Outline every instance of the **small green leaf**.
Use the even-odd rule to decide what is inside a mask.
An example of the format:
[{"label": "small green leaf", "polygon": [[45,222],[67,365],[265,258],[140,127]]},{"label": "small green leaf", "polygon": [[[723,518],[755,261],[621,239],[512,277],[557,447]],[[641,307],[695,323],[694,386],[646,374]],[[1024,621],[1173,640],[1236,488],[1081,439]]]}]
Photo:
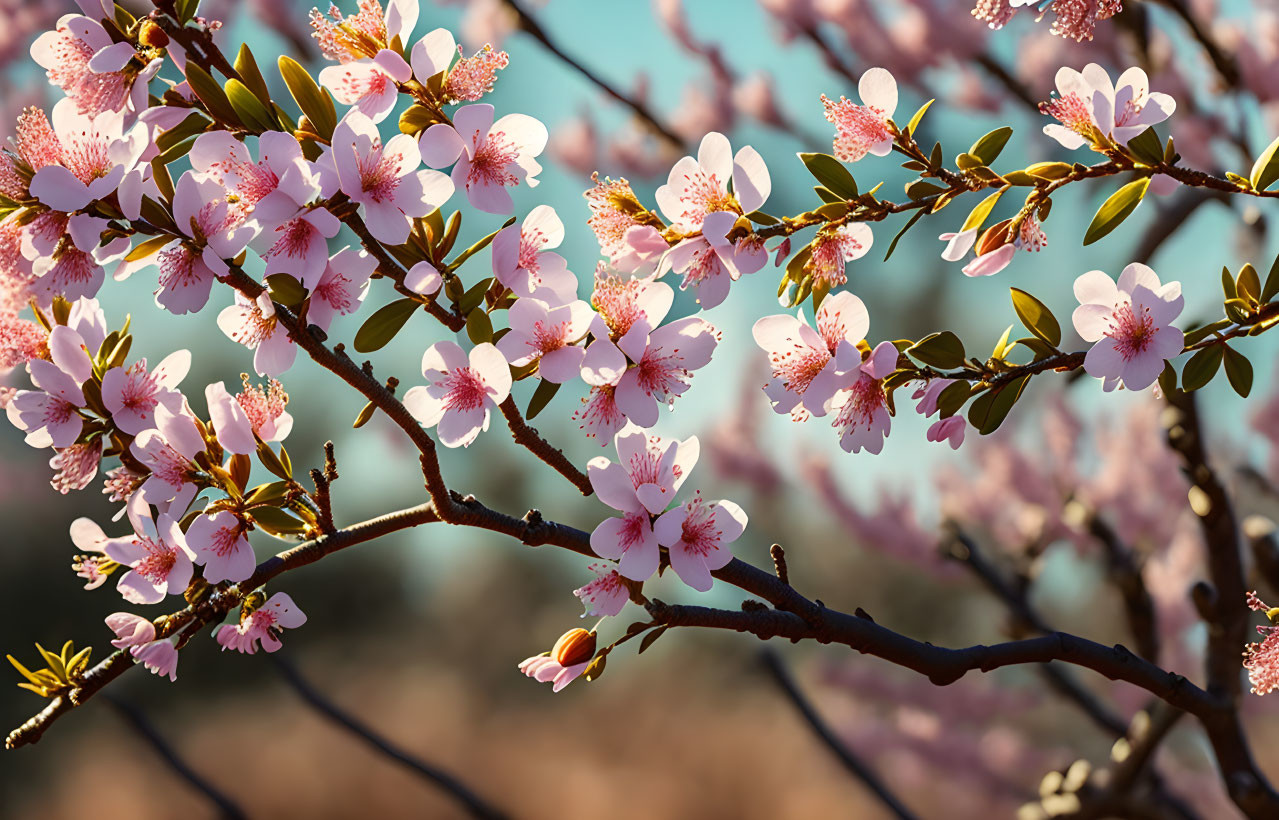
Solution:
[{"label": "small green leaf", "polygon": [[1261,293],[1261,285],[1259,275],[1256,269],[1251,263],[1247,263],[1243,267],[1236,281],[1236,290],[1239,298],[1250,298],[1258,301]]},{"label": "small green leaf", "polygon": [[969,409],[968,420],[982,435],[988,435],[996,430],[1003,422],[1022,393],[1030,377],[1023,374],[985,392],[974,401]]},{"label": "small green leaf", "polygon": [[1006,329],[992,351],[991,358],[997,360],[1002,360],[1011,347],[1009,340],[1013,325],[1009,325]]},{"label": "small green leaf", "polygon": [[1269,271],[1264,285],[1261,290],[1260,301],[1263,303],[1269,303],[1279,292],[1279,256],[1277,256]]},{"label": "small green leaf", "polygon": [[948,189],[944,187],[923,179],[919,179],[905,185],[905,194],[912,200],[917,200],[934,194],[938,194]]},{"label": "small green leaf", "polygon": [[981,138],[969,149],[968,153],[980,159],[983,165],[989,166],[995,161],[1005,146],[1013,132],[1013,128],[1005,126],[994,130],[988,133]]},{"label": "small green leaf", "polygon": [[304,67],[290,57],[281,56],[278,61],[279,70],[284,81],[301,110],[310,121],[320,136],[330,139],[337,122],[335,106],[332,98],[327,91],[320,88]]},{"label": "small green leaf", "polygon": [[848,200],[823,186],[814,186],[814,191],[823,202],[827,204],[844,204]]},{"label": "small green leaf", "polygon": [[377,407],[372,401],[366,403],[357,416],[352,425],[353,429],[358,429],[368,423],[376,411]]},{"label": "small green leaf", "polygon": [[256,525],[271,535],[295,535],[305,532],[306,526],[303,522],[292,516],[283,510],[275,507],[260,507],[254,509],[249,513]]},{"label": "small green leaf", "polygon": [[1119,189],[1106,200],[1096,213],[1084,237],[1083,245],[1090,245],[1110,233],[1130,215],[1140,203],[1150,183],[1150,179],[1146,177],[1130,182]]},{"label": "small green leaf", "polygon": [[492,322],[487,312],[481,309],[473,309],[467,315],[465,326],[468,338],[475,344],[479,344],[491,341],[494,332]]},{"label": "small green leaf", "polygon": [[1061,343],[1061,327],[1050,310],[1039,300],[1028,292],[1015,288],[1010,288],[1014,309],[1025,327],[1034,335],[1054,348]]},{"label": "small green leaf", "polygon": [[809,171],[819,183],[844,200],[858,197],[858,189],[854,178],[845,166],[831,155],[822,153],[799,153],[799,157]]},{"label": "small green leaf", "polygon": [[648,632],[641,640],[637,654],[641,654],[644,652],[666,632],[669,627],[667,625],[663,625]]},{"label": "small green leaf", "polygon": [[988,196],[971,211],[960,229],[960,233],[972,229],[980,229],[990,215],[1003,192],[998,190]]},{"label": "small green leaf", "polygon": [[962,341],[952,331],[943,331],[926,337],[907,349],[906,353],[925,364],[942,369],[950,369],[962,367],[965,362],[966,356]]},{"label": "small green leaf", "polygon": [[287,273],[275,273],[265,279],[270,289],[272,299],[282,305],[289,307],[296,307],[307,297],[307,291],[295,277]]},{"label": "small green leaf", "polygon": [[926,213],[925,209],[920,208],[914,214],[894,237],[887,250],[884,260],[885,262],[892,255],[899,241]]},{"label": "small green leaf", "polygon": [[192,90],[214,117],[233,126],[240,125],[241,122],[223,89],[210,74],[193,61],[187,61],[185,74]]},{"label": "small green leaf", "polygon": [[956,380],[940,392],[937,401],[937,406],[940,413],[940,418],[947,418],[957,413],[971,395],[971,385],[965,380]]},{"label": "small green leaf", "polygon": [[250,89],[237,79],[229,79],[225,85],[225,93],[240,122],[256,133],[261,133],[278,129],[279,125],[270,111]]},{"label": "small green leaf", "polygon": [[155,141],[156,145],[162,152],[181,142],[202,133],[212,122],[200,112],[193,112],[174,127],[163,131],[158,135]]},{"label": "small green leaf", "polygon": [[1208,384],[1215,375],[1223,360],[1223,344],[1213,344],[1198,351],[1184,366],[1182,374],[1182,386],[1184,390],[1190,391],[1198,390]]},{"label": "small green leaf", "polygon": [[525,416],[526,420],[532,420],[545,408],[558,391],[561,385],[550,381],[541,380],[534,392],[526,409]]},{"label": "small green leaf", "polygon": [[174,241],[174,237],[167,235],[162,235],[150,238],[140,243],[131,250],[125,257],[125,261],[132,262],[147,258],[157,252],[162,248]]},{"label": "small green leaf", "polygon": [[1149,165],[1157,165],[1163,161],[1163,144],[1152,126],[1143,131],[1126,144],[1136,158]]},{"label": "small green leaf", "polygon": [[354,347],[358,352],[365,353],[379,350],[391,341],[420,306],[415,299],[404,298],[393,302],[382,307],[368,318],[357,332],[354,341]]},{"label": "small green leaf", "polygon": [[253,55],[246,44],[242,44],[235,60],[234,67],[241,77],[244,84],[258,99],[265,107],[272,104],[269,89]]},{"label": "small green leaf", "polygon": [[1228,327],[1231,323],[1229,319],[1221,319],[1195,329],[1187,331],[1184,335],[1184,345],[1189,346],[1194,345],[1206,338],[1214,332]]},{"label": "small green leaf", "polygon": [[1017,170],[1002,174],[1003,179],[1011,185],[1032,187],[1038,184],[1039,178],[1020,170]]},{"label": "small green leaf", "polygon": [[1261,191],[1268,189],[1279,177],[1279,136],[1261,153],[1254,164],[1249,177],[1249,181],[1254,189]]},{"label": "small green leaf", "polygon": [[915,135],[919,125],[926,113],[935,100],[931,99],[919,108],[907,124],[906,129],[912,137]]},{"label": "small green leaf", "polygon": [[1231,387],[1242,397],[1247,398],[1251,390],[1253,379],[1253,367],[1247,358],[1237,351],[1224,344],[1222,346],[1224,369]]},{"label": "small green leaf", "polygon": [[1222,287],[1223,293],[1226,300],[1234,299],[1238,297],[1237,289],[1234,278],[1227,267],[1223,266],[1221,277]]}]

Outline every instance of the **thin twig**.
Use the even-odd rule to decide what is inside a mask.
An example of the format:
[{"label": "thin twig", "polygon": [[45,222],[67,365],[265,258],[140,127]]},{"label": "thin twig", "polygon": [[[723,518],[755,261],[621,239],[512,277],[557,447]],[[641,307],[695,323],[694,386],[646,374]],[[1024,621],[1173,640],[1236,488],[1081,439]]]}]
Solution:
[{"label": "thin twig", "polygon": [[412,770],[440,788],[464,806],[471,815],[482,820],[504,820],[506,815],[447,772],[416,757],[388,741],[334,703],[312,686],[292,663],[276,653],[270,656],[281,676],[307,704],[384,755]]},{"label": "thin twig", "polygon": [[108,693],[105,698],[129,723],[132,727],[173,771],[203,795],[217,807],[220,816],[229,820],[241,820],[248,817],[239,806],[191,768],[137,706]]},{"label": "thin twig", "polygon": [[766,649],[759,653],[763,666],[807,723],[814,733],[839,760],[849,772],[872,792],[888,809],[893,815],[901,820],[912,820],[916,817],[889,788],[872,768],[855,754],[838,738],[809,701],[777,653],[770,649]]}]

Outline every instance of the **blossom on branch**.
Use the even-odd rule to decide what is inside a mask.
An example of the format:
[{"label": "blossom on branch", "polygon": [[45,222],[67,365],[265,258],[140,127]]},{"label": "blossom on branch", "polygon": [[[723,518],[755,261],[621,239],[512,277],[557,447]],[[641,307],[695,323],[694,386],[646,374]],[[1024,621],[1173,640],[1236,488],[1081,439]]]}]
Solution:
[{"label": "blossom on branch", "polygon": [[629,589],[625,581],[612,564],[604,562],[594,562],[587,567],[597,576],[594,580],[575,590],[573,594],[581,600],[586,610],[581,617],[610,617],[618,615],[629,599]]},{"label": "blossom on branch", "polygon": [[481,103],[462,107],[453,114],[453,124],[438,123],[425,130],[420,137],[421,158],[430,168],[453,166],[451,176],[454,187],[464,190],[471,206],[488,213],[509,214],[515,208],[508,189],[523,182],[532,188],[539,183],[535,176],[543,169],[535,159],[545,148],[549,135],[545,125],[533,117],[518,113],[508,114],[495,122],[493,105]]},{"label": "blossom on branch", "polygon": [[1102,271],[1091,271],[1080,276],[1074,284],[1074,293],[1080,304],[1072,316],[1075,329],[1085,341],[1094,343],[1087,353],[1084,365],[1089,375],[1103,379],[1103,388],[1108,391],[1120,385],[1130,390],[1143,390],[1155,382],[1167,361],[1182,352],[1184,341],[1183,332],[1171,324],[1181,313],[1184,304],[1179,281],[1162,285],[1156,273],[1143,263],[1131,263],[1122,272],[1117,283]]},{"label": "blossom on branch", "polygon": [[277,591],[263,605],[242,617],[238,624],[224,624],[217,629],[214,636],[224,651],[230,648],[245,654],[255,654],[259,646],[269,654],[283,647],[280,637],[284,628],[298,628],[306,623],[307,617],[297,606],[288,594]]},{"label": "blossom on branch", "polygon": [[660,544],[668,548],[672,568],[687,585],[698,591],[708,591],[713,585],[711,572],[727,565],[733,558],[731,551],[727,546],[741,535],[747,525],[747,516],[736,503],[724,500],[707,502],[698,493],[692,500],[661,515],[652,526]]},{"label": "blossom on branch", "polygon": [[185,591],[192,577],[195,556],[176,520],[167,514],[161,514],[158,519],[153,519],[149,506],[140,494],[135,494],[127,506],[129,519],[134,529],[134,536],[106,539],[102,549],[108,557],[131,569],[120,578],[117,586],[123,597],[131,603],[146,604],[159,603],[166,595],[179,594]]},{"label": "blossom on branch", "polygon": [[539,377],[547,381],[560,384],[578,377],[585,353],[584,347],[575,344],[587,334],[594,315],[586,302],[578,300],[559,307],[553,307],[535,298],[521,298],[507,311],[511,330],[498,341],[497,348],[514,367],[523,367],[537,361]]},{"label": "blossom on branch", "polygon": [[422,360],[422,371],[429,384],[411,388],[404,396],[404,405],[419,423],[427,427],[436,427],[440,442],[448,447],[467,447],[489,426],[490,412],[508,397],[512,382],[509,364],[499,349],[490,343],[477,344],[468,354],[454,342],[444,341],[433,344],[425,353]]},{"label": "blossom on branch", "polygon": [[898,91],[895,79],[886,69],[875,67],[863,73],[858,83],[858,93],[863,105],[857,105],[843,96],[837,103],[822,94],[821,98],[825,111],[825,117],[836,129],[833,154],[841,161],[854,162],[869,154],[885,157],[891,150],[894,137],[889,125],[898,103]]},{"label": "blossom on branch", "polygon": [[554,306],[565,305],[577,298],[577,279],[568,269],[565,258],[551,249],[560,247],[565,234],[563,223],[552,207],[538,204],[522,221],[504,228],[497,233],[492,242],[492,272],[499,282],[521,297],[534,297]]}]

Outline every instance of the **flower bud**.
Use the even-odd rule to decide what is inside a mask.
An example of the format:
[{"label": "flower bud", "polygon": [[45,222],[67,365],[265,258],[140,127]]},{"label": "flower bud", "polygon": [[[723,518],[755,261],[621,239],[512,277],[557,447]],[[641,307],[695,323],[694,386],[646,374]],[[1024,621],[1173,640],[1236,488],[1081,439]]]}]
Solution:
[{"label": "flower bud", "polygon": [[998,223],[988,229],[979,239],[976,246],[976,255],[982,256],[995,250],[1011,241],[1012,237],[1011,227],[1012,219]]},{"label": "flower bud", "polygon": [[551,657],[563,667],[567,667],[586,662],[594,656],[596,648],[596,633],[580,628],[576,628],[567,632],[559,638],[551,652]]},{"label": "flower bud", "polygon": [[142,21],[138,35],[138,42],[143,45],[154,48],[165,48],[169,43],[169,37],[156,23],[148,19]]}]

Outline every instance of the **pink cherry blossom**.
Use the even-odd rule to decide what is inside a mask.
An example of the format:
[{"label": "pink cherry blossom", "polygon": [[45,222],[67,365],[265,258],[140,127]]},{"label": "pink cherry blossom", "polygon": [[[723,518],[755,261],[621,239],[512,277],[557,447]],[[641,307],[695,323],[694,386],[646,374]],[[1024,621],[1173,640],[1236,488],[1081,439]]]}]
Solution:
[{"label": "pink cherry blossom", "polygon": [[[891,419],[882,381],[896,369],[899,353],[892,343],[885,341],[876,346],[867,358],[851,367],[846,362],[838,362],[838,390],[830,404],[830,409],[838,411],[831,425],[841,432],[841,446],[845,451],[855,453],[864,448],[873,455],[881,452],[884,440],[890,429]],[[845,353],[846,358],[860,357],[862,353],[853,347]]]},{"label": "pink cherry blossom", "polygon": [[103,447],[103,436],[94,436],[90,440],[77,443],[65,448],[57,449],[48,464],[55,472],[49,483],[53,489],[64,495],[72,491],[82,490],[90,484],[96,476],[101,463]]},{"label": "pink cherry blossom", "polygon": [[389,49],[383,49],[372,58],[364,58],[326,67],[320,71],[318,77],[320,84],[331,91],[338,102],[355,108],[376,123],[383,121],[393,111],[399,96],[399,84],[406,82],[412,77],[412,70],[402,56]]},{"label": "pink cherry blossom", "polygon": [[587,396],[582,399],[581,406],[574,412],[573,417],[588,438],[595,438],[602,446],[606,446],[613,436],[627,424],[627,418],[616,405],[616,384],[608,382],[592,384]]},{"label": "pink cherry blossom", "polygon": [[214,636],[224,650],[231,649],[248,654],[255,654],[259,646],[269,654],[283,647],[279,637],[285,628],[298,628],[305,624],[307,619],[288,594],[277,591],[262,606],[242,618],[239,624],[225,624],[219,627]]},{"label": "pink cherry blossom", "polygon": [[108,227],[108,220],[80,213],[67,217],[59,212],[50,212],[44,214],[31,224],[42,223],[41,232],[52,229],[65,229],[66,238],[71,241],[59,241],[55,246],[44,251],[39,237],[33,233],[30,243],[24,243],[23,252],[32,262],[32,272],[36,279],[31,284],[31,290],[41,304],[49,304],[54,296],[62,296],[71,300],[94,297],[104,281],[104,266],[123,257],[130,247],[127,237],[119,237],[100,247],[101,232]]},{"label": "pink cherry blossom", "polygon": [[966,431],[966,422],[962,416],[954,415],[944,419],[940,419],[929,427],[926,436],[928,441],[940,443],[947,440],[953,450],[958,450],[963,443]]},{"label": "pink cherry blossom", "polygon": [[306,313],[307,322],[328,331],[334,318],[339,315],[347,315],[357,310],[367,294],[370,276],[377,270],[377,260],[362,249],[343,248],[330,259],[318,281],[313,285],[310,303]]},{"label": "pink cherry blossom", "polygon": [[1181,353],[1184,345],[1184,334],[1171,324],[1181,312],[1184,304],[1179,282],[1162,285],[1156,273],[1146,265],[1133,262],[1122,271],[1118,284],[1102,271],[1089,271],[1075,281],[1074,292],[1081,305],[1073,313],[1073,322],[1076,330],[1085,341],[1094,343],[1087,353],[1084,365],[1090,375],[1103,379],[1107,391],[1120,383],[1128,390],[1143,390],[1155,382],[1167,361]]},{"label": "pink cherry blossom", "polygon": [[751,335],[768,356],[773,377],[764,389],[777,413],[789,413],[798,422],[810,416],[822,416],[836,389],[836,353],[845,345],[854,346],[864,338],[869,328],[869,316],[863,301],[853,294],[845,291],[825,297],[816,315],[816,330],[808,324],[801,310],[797,317],[786,314],[764,317],[754,324]]},{"label": "pink cherry blossom", "polygon": [[[987,230],[982,236],[978,255],[961,269],[964,274],[971,277],[989,276],[1000,272],[1009,265],[1018,250],[1037,252],[1047,246],[1047,238],[1040,224],[1033,214],[1027,214],[1021,221],[1010,242],[1007,233],[1012,221],[1001,223]],[[957,261],[963,258],[978,240],[978,229],[974,228],[962,232],[941,234],[938,239],[949,242],[941,255],[946,261]]]},{"label": "pink cherry blossom", "polygon": [[565,304],[575,299],[577,294],[577,279],[567,268],[567,264],[563,256],[550,250],[559,247],[564,237],[564,226],[554,209],[546,205],[539,205],[532,209],[522,222],[502,229],[494,238],[492,245],[492,262],[494,275],[500,282],[521,297],[534,297],[554,306]]},{"label": "pink cherry blossom", "polygon": [[650,333],[645,325],[636,325],[616,344],[635,364],[622,375],[616,391],[617,405],[627,417],[642,427],[650,427],[658,421],[658,402],[670,404],[690,387],[692,372],[708,364],[719,339],[719,332],[709,323],[699,317],[691,316],[660,327]]},{"label": "pink cherry blossom", "polygon": [[136,166],[149,142],[145,126],[135,126],[125,131],[123,114],[108,110],[91,117],[80,113],[71,99],[64,99],[53,107],[52,125],[58,144],[57,159],[37,169],[30,183],[30,194],[54,210],[70,213],[79,210],[119,189],[126,216],[137,218],[142,190],[143,170]]},{"label": "pink cherry blossom", "polygon": [[195,464],[196,455],[205,450],[205,443],[193,417],[184,410],[176,414],[161,403],[154,410],[156,429],[145,430],[136,437],[130,446],[132,455],[151,472],[141,486],[142,495],[153,503],[173,502],[175,506],[184,507],[194,497],[196,489],[190,475],[198,470]]},{"label": "pink cherry blossom", "polygon": [[[715,211],[704,218],[702,233],[684,240],[672,247],[659,266],[659,276],[671,269],[684,275],[681,284],[683,290],[693,289],[698,303],[702,309],[708,310],[721,304],[727,296],[732,282],[738,280],[743,273],[752,273],[759,269],[767,259],[767,255],[739,250],[739,244],[725,238],[737,220],[737,214],[729,211]],[[659,240],[664,247],[666,240]]]},{"label": "pink cherry blossom", "polygon": [[293,419],[286,409],[289,402],[289,397],[280,382],[273,379],[264,387],[250,384],[246,375],[243,380],[243,390],[234,397],[246,415],[254,433],[264,442],[279,442],[284,440],[291,431]]},{"label": "pink cherry blossom", "polygon": [[[470,58],[465,57],[461,47],[457,45],[451,32],[444,29],[436,29],[423,37],[413,48],[411,58],[414,77],[424,84],[432,77],[447,70],[441,89],[445,100],[454,103],[462,101],[476,102],[493,89],[497,71],[506,68],[509,63],[509,55],[487,44]],[[454,63],[454,57],[460,58]]]},{"label": "pink cherry blossom", "polygon": [[513,212],[514,205],[507,188],[516,186],[522,181],[530,187],[536,187],[541,166],[535,159],[545,148],[549,132],[541,122],[527,115],[515,113],[509,114],[494,122],[494,107],[481,103],[462,107],[454,113],[452,125],[441,123],[431,126],[420,137],[420,148],[423,161],[430,167],[440,168],[452,165],[452,180],[455,187],[463,189],[472,206],[487,213],[506,214]]},{"label": "pink cherry blossom", "polygon": [[310,13],[310,23],[314,31],[312,35],[316,40],[322,53],[329,59],[344,63],[373,55],[369,53],[369,42],[375,47],[390,47],[398,37],[401,49],[416,26],[419,14],[418,2],[414,0],[390,0],[384,12],[379,0],[359,0],[357,14],[345,18],[335,6],[330,6],[328,20],[315,8]]},{"label": "pink cherry blossom", "polygon": [[246,413],[238,401],[227,391],[222,381],[207,385],[205,392],[210,421],[219,444],[230,454],[248,455],[257,452],[257,444],[252,426]]},{"label": "pink cherry blossom", "polygon": [[429,296],[438,292],[443,285],[443,278],[438,270],[430,262],[422,261],[415,264],[405,273],[404,286],[410,290],[421,295]]},{"label": "pink cherry blossom", "polygon": [[[1260,643],[1250,643],[1245,646],[1243,666],[1248,672],[1252,694],[1265,695],[1279,688],[1279,627],[1271,625],[1257,626],[1257,631],[1265,639]],[[1246,597],[1249,609],[1267,613],[1271,609],[1257,597],[1255,592],[1249,592]]]},{"label": "pink cherry blossom", "polygon": [[590,664],[591,659],[565,667],[553,658],[546,655],[539,655],[525,660],[519,664],[519,670],[527,676],[541,682],[553,682],[552,692],[558,692],[582,674]]},{"label": "pink cherry blossom", "polygon": [[0,192],[14,201],[23,201],[32,197],[29,191],[30,174],[26,169],[36,172],[47,166],[60,164],[63,153],[61,144],[45,112],[37,107],[27,107],[18,115],[10,146],[0,153]]},{"label": "pink cherry blossom", "polygon": [[1046,7],[1051,9],[1056,16],[1051,28],[1053,34],[1082,43],[1093,39],[1096,23],[1110,18],[1122,10],[1122,0],[978,0],[971,13],[975,17],[986,22],[991,29],[1001,29],[1022,8],[1038,7],[1041,15]]},{"label": "pink cherry blossom", "polygon": [[651,221],[642,222],[637,215],[644,212],[627,179],[600,179],[598,174],[593,174],[594,187],[584,193],[592,215],[587,222],[594,232],[602,254],[608,258],[609,263],[625,273],[644,275],[652,272],[669,247],[653,223],[655,218],[645,217]]},{"label": "pink cherry blossom", "polygon": [[846,263],[862,257],[868,252],[873,242],[873,234],[870,226],[862,222],[856,222],[839,226],[832,230],[822,230],[810,246],[811,254],[805,268],[813,275],[814,285],[830,290],[847,282]]},{"label": "pink cherry blossom", "polygon": [[192,578],[194,555],[188,546],[184,535],[177,522],[167,514],[161,514],[158,519],[153,519],[150,508],[140,495],[135,495],[128,504],[127,511],[135,535],[107,539],[103,547],[106,556],[131,569],[120,578],[117,587],[126,601],[137,604],[159,603],[167,594],[182,594]]},{"label": "pink cherry blossom", "polygon": [[104,570],[114,566],[113,562],[104,555],[104,548],[108,539],[100,526],[90,519],[81,517],[73,521],[70,527],[70,535],[73,543],[82,554],[75,556],[72,567],[78,577],[84,578],[86,582],[84,589],[95,589],[103,585],[110,575]]},{"label": "pink cherry blossom", "polygon": [[172,681],[176,681],[176,669],[178,661],[178,652],[174,638],[168,638],[163,640],[155,641],[139,646],[133,647],[129,650],[133,657],[149,671],[161,677],[167,677]]},{"label": "pink cherry blossom", "polygon": [[422,371],[429,384],[410,389],[404,396],[404,404],[418,421],[426,427],[436,426],[440,442],[448,447],[469,446],[489,424],[491,411],[508,397],[512,382],[509,364],[497,347],[488,342],[476,345],[468,355],[455,342],[443,341],[432,345],[425,353],[422,362]]},{"label": "pink cherry blossom", "polygon": [[585,611],[582,616],[609,617],[618,615],[629,599],[630,591],[623,578],[611,564],[602,562],[595,562],[587,566],[597,577],[587,584],[575,590],[573,594],[583,601]]},{"label": "pink cherry blossom", "polygon": [[723,568],[734,558],[728,545],[741,535],[747,525],[747,516],[736,503],[725,500],[706,502],[697,494],[692,500],[661,515],[653,525],[654,532],[660,544],[668,548],[672,568],[687,585],[698,591],[708,591],[714,583],[710,572]]},{"label": "pink cherry blossom", "polygon": [[425,85],[431,78],[449,69],[458,51],[456,40],[449,30],[442,28],[437,28],[424,35],[412,48],[410,58],[413,76],[419,82]]},{"label": "pink cherry blossom", "polygon": [[[699,146],[697,158],[686,156],[679,160],[671,170],[666,184],[657,189],[654,198],[672,226],[684,232],[702,231],[705,218],[713,212],[728,211],[736,214],[749,213],[762,207],[771,191],[771,178],[762,157],[751,146],[744,146],[734,156],[729,141],[722,133],[712,132],[705,135]],[[732,194],[727,188],[731,179],[733,186]]]},{"label": "pink cherry blossom", "polygon": [[112,646],[121,649],[140,646],[155,641],[156,632],[153,623],[148,619],[132,613],[124,612],[118,612],[110,615],[105,619],[106,624],[115,634],[117,638],[110,642]]},{"label": "pink cherry blossom", "polygon": [[1113,120],[1113,108],[1109,118],[1106,113],[1108,104],[1103,88],[1110,87],[1110,80],[1104,69],[1090,62],[1081,72],[1065,66],[1059,69],[1055,78],[1057,96],[1039,105],[1040,111],[1058,121],[1043,127],[1043,132],[1066,148],[1071,150],[1095,143],[1097,134],[1105,136]]},{"label": "pink cherry blossom", "polygon": [[147,83],[160,70],[162,59],[153,59],[143,65],[133,47],[127,43],[114,43],[100,22],[80,15],[66,15],[59,20],[55,30],[41,35],[31,46],[31,57],[46,71],[49,81],[63,90],[81,112],[91,116],[107,111],[127,111],[135,113],[146,108]]},{"label": "pink cherry blossom", "polygon": [[256,565],[254,553],[248,540],[244,521],[230,511],[221,510],[210,514],[199,515],[191,524],[186,533],[187,542],[194,555],[195,562],[204,565],[204,579],[212,584],[224,581],[237,582],[244,581],[252,575]]},{"label": "pink cherry blossom", "polygon": [[162,402],[174,413],[181,409],[182,395],[175,389],[189,371],[191,360],[190,351],[180,350],[169,355],[152,371],[148,372],[146,358],[140,359],[127,367],[112,368],[102,376],[102,401],[112,415],[112,421],[119,430],[134,436],[154,426],[154,409]]},{"label": "pink cherry blossom", "polygon": [[837,103],[822,95],[826,119],[835,126],[834,155],[843,162],[855,162],[869,153],[878,156],[886,156],[892,149],[893,135],[889,128],[889,121],[895,112],[898,101],[898,91],[896,81],[886,69],[875,67],[863,73],[858,84],[858,93],[863,105],[857,105],[843,96]]},{"label": "pink cherry blossom", "polygon": [[641,324],[648,329],[657,328],[669,311],[674,299],[674,290],[668,285],[645,278],[629,277],[624,279],[600,263],[596,271],[591,303],[605,326],[606,333],[597,335],[607,335],[616,341]]},{"label": "pink cherry blossom", "polygon": [[324,208],[317,207],[306,210],[272,229],[261,231],[251,244],[262,257],[266,265],[264,277],[279,273],[287,273],[297,278],[304,287],[310,289],[324,272],[329,258],[327,240],[336,236],[341,227],[340,221]]},{"label": "pink cherry blossom", "polygon": [[286,328],[279,321],[269,292],[265,291],[251,301],[237,290],[234,304],[222,310],[217,319],[218,326],[227,337],[254,351],[254,369],[260,375],[275,377],[281,375],[291,367],[296,357],[297,349]]},{"label": "pink cherry blossom", "polygon": [[330,157],[342,191],[360,207],[370,233],[379,241],[399,245],[408,238],[412,219],[424,216],[447,201],[454,192],[454,185],[445,174],[429,170],[418,170],[422,160],[412,137],[398,133],[384,145],[372,120],[360,111],[352,109],[340,122],[334,132]]},{"label": "pink cherry blossom", "polygon": [[522,367],[536,361],[541,379],[555,383],[563,383],[577,377],[585,354],[584,348],[574,344],[585,336],[590,327],[594,314],[586,302],[578,300],[559,307],[552,307],[535,298],[520,298],[509,310],[510,331],[497,342],[498,349],[514,367]]},{"label": "pink cherry blossom", "polygon": [[17,392],[5,408],[8,418],[17,427],[26,432],[26,443],[38,448],[50,447],[65,448],[75,443],[83,429],[83,419],[77,411],[86,404],[81,387],[91,376],[92,364],[79,333],[65,326],[56,326],[50,334],[48,343],[52,361],[34,358],[26,366],[36,390]]},{"label": "pink cherry blossom", "polygon": [[189,155],[193,171],[217,181],[234,199],[234,209],[245,217],[251,216],[258,225],[273,232],[275,228],[295,218],[303,207],[321,195],[320,182],[316,172],[303,155],[300,144],[292,135],[280,132],[266,132],[258,137],[259,160],[254,161],[247,146],[228,132],[218,130],[204,133],[195,139]]},{"label": "pink cherry blossom", "polygon": [[1139,67],[1131,67],[1124,71],[1113,85],[1104,69],[1099,74],[1086,76],[1095,81],[1094,92],[1095,117],[1102,131],[1119,143],[1125,144],[1151,126],[1165,121],[1174,113],[1176,106],[1175,100],[1168,94],[1150,91],[1148,78],[1144,70]]}]

